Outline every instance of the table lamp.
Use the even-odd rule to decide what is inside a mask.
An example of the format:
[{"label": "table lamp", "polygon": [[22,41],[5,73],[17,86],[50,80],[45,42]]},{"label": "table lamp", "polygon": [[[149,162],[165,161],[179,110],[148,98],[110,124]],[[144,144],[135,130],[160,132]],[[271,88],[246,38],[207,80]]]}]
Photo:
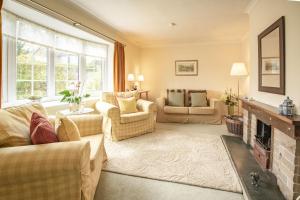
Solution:
[{"label": "table lamp", "polygon": [[[230,74],[231,76],[235,76],[238,77],[238,99],[239,97],[239,78],[243,76],[247,76],[248,75],[247,71],[246,66],[245,64],[240,62],[235,62],[237,63],[233,63]],[[238,109],[238,116],[239,114],[239,99],[237,103]]]},{"label": "table lamp", "polygon": [[138,74],[138,79],[140,86],[140,90],[142,90],[142,82],[144,81],[144,77],[141,73],[139,76]]},{"label": "table lamp", "polygon": [[133,83],[134,85],[133,81],[134,83],[135,79],[134,74],[128,74],[127,80],[128,80],[130,84],[129,88],[130,86],[130,89],[133,89],[134,87]]}]

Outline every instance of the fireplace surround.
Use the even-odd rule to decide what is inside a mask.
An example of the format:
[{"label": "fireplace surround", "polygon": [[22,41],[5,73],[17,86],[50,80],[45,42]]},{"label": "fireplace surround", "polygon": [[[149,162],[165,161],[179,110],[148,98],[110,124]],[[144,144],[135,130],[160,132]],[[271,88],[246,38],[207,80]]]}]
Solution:
[{"label": "fireplace surround", "polygon": [[[300,116],[296,116],[288,117],[278,114],[277,108],[255,101],[242,100],[243,116],[244,125],[243,130],[243,141],[253,149],[253,154],[257,161],[262,167],[267,169],[275,175],[277,179],[277,184],[286,199],[291,200],[296,199],[300,194]],[[262,139],[263,144],[265,145],[259,145],[258,139]],[[270,140],[266,139],[270,132]]]}]

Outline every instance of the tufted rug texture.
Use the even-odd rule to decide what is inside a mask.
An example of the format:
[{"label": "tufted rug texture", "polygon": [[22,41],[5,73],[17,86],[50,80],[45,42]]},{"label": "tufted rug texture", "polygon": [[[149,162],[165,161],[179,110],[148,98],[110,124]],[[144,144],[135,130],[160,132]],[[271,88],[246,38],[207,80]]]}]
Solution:
[{"label": "tufted rug texture", "polygon": [[108,157],[108,163],[107,161],[103,170],[117,173],[142,177],[158,180],[167,181],[228,191],[242,193],[242,190],[235,172],[233,168],[221,139],[219,135],[228,134],[223,125],[176,124],[157,124],[156,131],[145,135],[117,142],[105,141],[105,146]]}]

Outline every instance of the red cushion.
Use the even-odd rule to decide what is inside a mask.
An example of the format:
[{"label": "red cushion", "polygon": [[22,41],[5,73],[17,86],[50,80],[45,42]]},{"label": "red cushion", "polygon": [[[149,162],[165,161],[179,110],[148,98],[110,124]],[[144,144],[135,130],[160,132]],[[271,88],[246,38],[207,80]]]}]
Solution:
[{"label": "red cushion", "polygon": [[34,112],[32,115],[31,119],[30,130],[30,135],[32,143],[33,144],[42,144],[49,143],[58,142],[58,139],[55,133],[54,127],[51,124],[46,118],[39,114]]}]

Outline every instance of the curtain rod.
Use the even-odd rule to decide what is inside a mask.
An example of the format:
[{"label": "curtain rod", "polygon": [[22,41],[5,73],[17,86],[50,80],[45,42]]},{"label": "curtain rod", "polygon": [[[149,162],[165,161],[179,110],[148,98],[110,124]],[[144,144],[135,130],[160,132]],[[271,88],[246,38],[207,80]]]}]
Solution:
[{"label": "curtain rod", "polygon": [[[48,11],[49,11],[55,15],[57,15],[65,19],[70,22],[71,22],[72,25],[76,27],[82,27],[91,31],[95,33],[105,37],[106,38],[115,42],[119,42],[117,40],[100,32],[99,32],[96,30],[80,23],[76,21],[69,17],[55,11],[43,5],[41,5],[41,4],[31,0],[29,0],[29,1],[37,6],[47,10]],[[126,46],[125,44],[122,45]]]}]

